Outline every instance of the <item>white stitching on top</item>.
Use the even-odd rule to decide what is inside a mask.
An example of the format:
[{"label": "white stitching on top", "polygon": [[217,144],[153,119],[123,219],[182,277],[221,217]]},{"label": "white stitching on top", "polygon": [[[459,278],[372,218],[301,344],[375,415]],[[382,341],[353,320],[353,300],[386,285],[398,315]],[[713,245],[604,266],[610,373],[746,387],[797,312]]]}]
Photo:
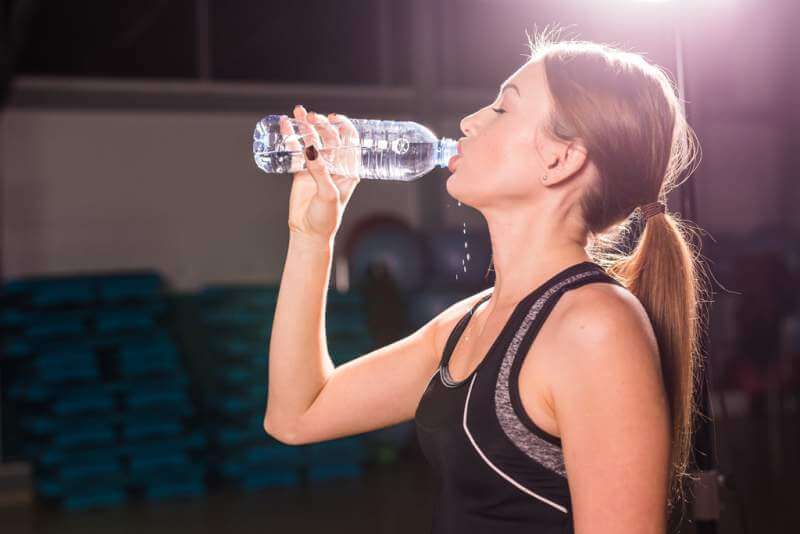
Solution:
[{"label": "white stitching on top", "polygon": [[541,310],[549,299],[564,286],[586,277],[598,275],[599,271],[585,271],[569,277],[552,286],[533,304],[516,333],[505,354],[499,370],[495,391],[495,411],[501,427],[507,436],[515,445],[519,449],[529,457],[562,477],[566,477],[566,470],[561,447],[549,442],[534,433],[522,423],[512,406],[510,396],[510,372],[521,343],[526,334]]},{"label": "white stitching on top", "polygon": [[539,495],[525,487],[495,466],[486,456],[476,443],[468,429],[467,424],[467,416],[469,401],[473,385],[479,373],[475,373],[470,383],[464,407],[463,420],[463,427],[465,432],[473,446],[483,460],[497,473],[506,480],[522,491],[544,502],[566,514],[568,512],[566,508],[544,497]]}]

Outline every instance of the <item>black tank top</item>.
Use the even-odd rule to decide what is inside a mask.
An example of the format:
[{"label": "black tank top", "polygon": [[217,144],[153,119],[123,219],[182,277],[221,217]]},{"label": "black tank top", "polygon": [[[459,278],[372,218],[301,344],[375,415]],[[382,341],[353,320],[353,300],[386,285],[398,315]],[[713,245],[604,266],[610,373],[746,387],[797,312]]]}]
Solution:
[{"label": "black tank top", "polygon": [[456,343],[477,307],[492,295],[486,295],[456,324],[445,346],[439,367],[429,382],[415,413],[415,426],[423,454],[431,465],[437,492],[431,532],[435,534],[533,534],[574,533],[570,497],[560,439],[537,426],[527,415],[521,403],[518,387],[519,372],[524,359],[537,334],[553,307],[565,291],[593,282],[621,284],[596,263],[587,261],[564,268],[520,301],[484,358],[470,375],[459,383],[450,378],[448,363]]}]

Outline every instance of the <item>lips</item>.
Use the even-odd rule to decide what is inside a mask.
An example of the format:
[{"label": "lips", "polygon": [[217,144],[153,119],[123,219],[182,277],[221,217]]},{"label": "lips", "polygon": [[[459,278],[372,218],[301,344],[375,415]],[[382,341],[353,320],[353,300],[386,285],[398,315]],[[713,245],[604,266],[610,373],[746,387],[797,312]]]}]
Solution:
[{"label": "lips", "polygon": [[462,144],[463,138],[456,143],[457,150],[457,154],[452,157],[451,158],[448,163],[448,168],[452,171],[450,172],[455,172],[456,165],[460,158],[463,157],[463,148]]},{"label": "lips", "polygon": [[451,157],[449,161],[448,162],[448,167],[451,172],[455,172],[458,162],[462,157],[460,153],[456,155]]}]

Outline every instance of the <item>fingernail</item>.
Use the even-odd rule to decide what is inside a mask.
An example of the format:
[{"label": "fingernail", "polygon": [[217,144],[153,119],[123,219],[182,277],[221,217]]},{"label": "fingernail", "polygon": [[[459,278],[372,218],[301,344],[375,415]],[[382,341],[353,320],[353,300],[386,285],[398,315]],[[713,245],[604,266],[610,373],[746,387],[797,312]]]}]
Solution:
[{"label": "fingernail", "polygon": [[305,150],[305,155],[308,160],[312,161],[316,160],[318,153],[318,152],[314,145],[308,145]]}]

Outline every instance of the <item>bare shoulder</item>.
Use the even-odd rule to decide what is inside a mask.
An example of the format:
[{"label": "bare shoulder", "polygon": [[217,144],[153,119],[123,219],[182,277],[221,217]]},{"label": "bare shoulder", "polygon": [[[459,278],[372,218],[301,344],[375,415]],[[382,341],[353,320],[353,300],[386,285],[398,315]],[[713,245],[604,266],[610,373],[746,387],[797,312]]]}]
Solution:
[{"label": "bare shoulder", "polygon": [[[631,358],[635,358],[652,372],[660,374],[660,363],[655,334],[646,311],[638,298],[626,288],[606,283],[590,283],[567,291],[562,295],[545,324],[539,340],[531,346],[531,351],[538,350],[543,357],[526,359],[526,364],[533,366],[527,373],[523,365],[522,373],[529,378],[522,383],[533,383],[532,391],[539,391],[541,396],[541,417],[545,427],[551,419],[550,427],[558,433],[554,407],[558,389],[573,388],[577,379],[594,365],[609,370],[609,358],[617,358],[622,366]],[[548,376],[547,383],[537,388],[539,377]],[[537,401],[529,401],[530,410],[536,410]],[[527,394],[523,391],[523,403]]]},{"label": "bare shoulder", "polygon": [[[630,525],[629,532],[654,532],[653,517],[662,517],[666,500],[671,431],[668,400],[662,378],[656,339],[648,316],[639,300],[628,290],[617,285],[594,283],[570,290],[562,296],[565,305],[559,312],[560,320],[554,329],[558,358],[554,358],[549,384],[554,413],[563,444],[563,453],[572,498],[576,531],[592,530],[611,533],[621,524]],[[596,499],[599,493],[611,496],[607,499]]]},{"label": "bare shoulder", "polygon": [[647,355],[657,359],[658,353],[656,337],[649,317],[644,307],[637,297],[626,288],[606,283],[592,283],[568,291],[561,298],[560,310],[556,321],[558,333],[557,339],[571,346],[590,346],[599,342],[632,345],[644,350]]}]

